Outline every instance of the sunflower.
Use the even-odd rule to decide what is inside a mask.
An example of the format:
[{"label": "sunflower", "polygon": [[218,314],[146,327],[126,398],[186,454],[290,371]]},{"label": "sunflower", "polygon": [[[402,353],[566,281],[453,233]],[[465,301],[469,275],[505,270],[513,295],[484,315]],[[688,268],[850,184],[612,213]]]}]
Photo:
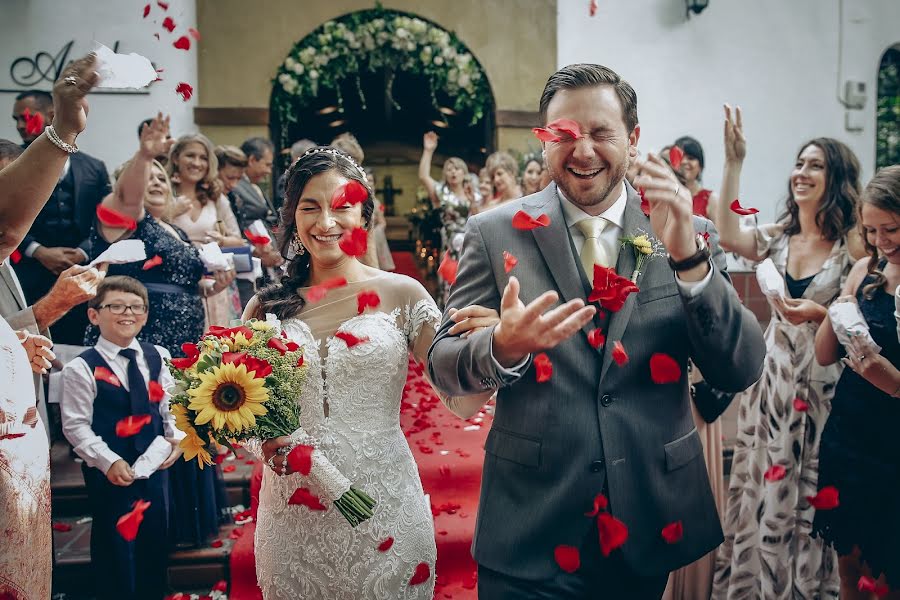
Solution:
[{"label": "sunflower", "polygon": [[264,415],[267,411],[263,404],[269,398],[264,379],[256,378],[247,372],[246,366],[230,363],[220,365],[198,375],[202,383],[198,387],[188,390],[191,400],[188,408],[199,412],[195,420],[197,425],[202,425],[211,421],[214,429],[219,430],[226,426],[234,432],[256,426],[255,415]]},{"label": "sunflower", "polygon": [[237,332],[231,339],[227,338],[223,340],[232,352],[236,352],[243,348],[247,347],[251,345],[251,340],[246,337],[243,332]]},{"label": "sunflower", "polygon": [[184,406],[177,404],[170,404],[170,410],[175,418],[177,428],[187,434],[180,442],[179,445],[184,452],[184,460],[188,461],[196,457],[201,470],[206,465],[212,465],[213,461],[209,452],[204,448],[205,442],[200,438],[192,425],[186,409]]}]

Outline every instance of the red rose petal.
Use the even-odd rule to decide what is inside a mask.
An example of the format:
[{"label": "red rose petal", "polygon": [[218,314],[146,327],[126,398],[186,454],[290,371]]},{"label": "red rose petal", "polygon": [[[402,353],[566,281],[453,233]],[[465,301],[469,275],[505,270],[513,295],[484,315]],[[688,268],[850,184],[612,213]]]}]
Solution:
[{"label": "red rose petal", "polygon": [[52,522],[52,529],[59,532],[68,532],[72,530],[72,526],[68,523],[56,522]]},{"label": "red rose petal", "polygon": [[814,496],[807,496],[807,499],[812,506],[817,510],[831,510],[839,506],[839,492],[837,488],[833,486],[825,486]]},{"label": "red rose petal", "polygon": [[415,586],[424,583],[429,580],[431,573],[429,564],[421,561],[416,567],[414,573],[409,581],[409,586]]},{"label": "red rose petal", "polygon": [[599,302],[602,307],[613,312],[619,311],[625,304],[630,294],[639,292],[639,287],[629,279],[621,276],[616,273],[614,268],[595,265],[592,284],[593,288],[588,298],[588,302]]},{"label": "red rose petal", "polygon": [[[228,584],[226,580],[219,580],[213,587],[211,591],[226,592],[228,587]],[[232,531],[244,531],[241,529],[236,529]]]},{"label": "red rose petal", "polygon": [[580,565],[580,554],[579,549],[573,546],[565,545],[558,545],[554,550],[554,558],[556,562],[562,570],[568,573],[573,573],[579,569]]},{"label": "red rose petal", "polygon": [[807,402],[802,399],[798,397],[793,400],[793,404],[794,410],[800,412],[804,412],[808,411],[809,406]]},{"label": "red rose petal", "polygon": [[102,366],[96,366],[93,373],[95,380],[105,382],[116,387],[120,387],[121,384],[117,377],[107,368]]},{"label": "red rose petal", "polygon": [[264,246],[270,243],[271,239],[267,236],[253,234],[248,228],[243,231],[244,236],[254,245],[259,246]]},{"label": "red rose petal", "polygon": [[770,482],[774,482],[782,480],[786,474],[786,468],[781,465],[773,465],[764,473],[764,479]]},{"label": "red rose petal", "polygon": [[133,231],[137,229],[137,223],[135,219],[107,207],[99,203],[96,210],[97,217],[100,222],[112,228],[121,228]]},{"label": "red rose petal", "polygon": [[663,528],[661,534],[666,543],[671,544],[677,543],[679,541],[683,538],[683,524],[680,520],[667,525]]},{"label": "red rose petal", "polygon": [[304,488],[298,488],[292,495],[288,502],[291,505],[305,506],[311,510],[323,511],[327,508],[323,505],[318,497],[311,493],[310,489]]},{"label": "red rose petal", "polygon": [[151,380],[148,386],[148,393],[150,401],[155,403],[161,401],[165,396],[165,392],[161,385],[158,381]]},{"label": "red rose petal", "polygon": [[514,216],[512,220],[512,225],[515,229],[524,230],[531,230],[540,227],[545,227],[550,225],[550,219],[546,214],[542,214],[535,218],[520,209]]},{"label": "red rose petal", "polygon": [[216,539],[211,542],[210,545],[213,548],[219,548],[223,546],[224,542],[220,539]]},{"label": "red rose petal", "polygon": [[44,118],[42,113],[38,112],[31,113],[29,109],[26,108],[23,114],[26,121],[26,132],[30,135],[38,135],[43,132],[45,124]]},{"label": "red rose petal", "polygon": [[161,26],[170,33],[172,33],[176,27],[174,20],[170,16],[166,16]]},{"label": "red rose petal", "polygon": [[558,136],[558,135],[547,129],[539,127],[534,127],[532,131],[536,138],[541,142],[554,143],[562,141],[562,138]]},{"label": "red rose petal", "polygon": [[352,180],[347,183],[337,188],[334,192],[331,199],[331,205],[334,210],[347,204],[351,205],[360,204],[366,201],[369,197],[369,193],[366,187],[356,180]]},{"label": "red rose petal", "polygon": [[196,29],[192,27],[191,26],[188,30],[189,35],[195,39],[196,41],[200,41],[201,37],[200,32]]},{"label": "red rose petal", "polygon": [[436,272],[446,281],[451,285],[455,284],[458,270],[458,261],[451,257],[449,251],[445,252],[441,262]]},{"label": "red rose petal", "polygon": [[548,124],[547,123],[547,128],[553,130],[560,131],[571,137],[573,139],[578,139],[581,137],[580,126],[577,122],[571,119],[558,119]]},{"label": "red rose petal", "polygon": [[325,281],[321,284],[310,287],[306,294],[306,300],[311,303],[317,302],[323,299],[329,290],[339,288],[347,285],[347,280],[343,277],[336,277]]},{"label": "red rose petal", "polygon": [[164,10],[167,10],[169,6],[169,4],[168,2],[164,2],[161,0],[157,0],[157,4]]},{"label": "red rose petal", "polygon": [[890,590],[887,585],[878,585],[875,579],[868,576],[862,575],[858,581],[857,585],[857,589],[862,592],[867,592],[874,593],[876,597],[880,598],[888,594]]},{"label": "red rose petal", "polygon": [[671,165],[673,169],[677,170],[679,168],[684,157],[684,153],[682,149],[676,145],[671,147],[669,151],[669,160]]},{"label": "red rose petal", "polygon": [[614,550],[624,544],[628,536],[628,530],[624,523],[608,513],[600,513],[597,517],[597,522],[601,552],[605,558]]},{"label": "red rose petal", "polygon": [[13,264],[17,264],[21,261],[22,257],[22,253],[17,249],[14,249],[10,255],[10,260],[11,260]]},{"label": "red rose petal", "polygon": [[650,213],[650,207],[649,202],[645,199],[644,194],[644,189],[639,187],[638,192],[641,199],[640,206],[641,211],[648,217]]},{"label": "red rose petal", "polygon": [[143,10],[143,18],[146,18],[149,14],[151,9],[151,5],[150,4],[146,4]]},{"label": "red rose petal", "polygon": [[613,360],[618,364],[616,365],[622,366],[628,362],[629,358],[621,342],[622,341],[616,341],[613,346],[612,352],[612,356]]},{"label": "red rose petal", "polygon": [[741,206],[738,199],[736,199],[730,204],[730,209],[737,214],[742,216],[755,214],[759,212],[757,208],[745,208]]},{"label": "red rose petal", "polygon": [[591,517],[595,517],[599,514],[601,510],[605,510],[608,506],[608,501],[604,494],[598,493],[595,497],[593,503],[593,507],[592,511],[585,513],[585,516]]},{"label": "red rose petal", "polygon": [[503,251],[504,265],[505,272],[508,273],[517,265],[518,259],[513,255],[507,251]]},{"label": "red rose petal", "polygon": [[365,310],[365,309],[370,307],[374,309],[378,307],[380,303],[380,298],[376,291],[368,290],[362,290],[357,295],[357,300],[358,314],[362,314]]},{"label": "red rose petal", "polygon": [[143,520],[143,515],[146,510],[151,504],[149,501],[137,500],[134,505],[133,510],[121,516],[117,521],[116,528],[121,537],[127,541],[132,541],[136,538],[140,524]]},{"label": "red rose petal", "polygon": [[187,101],[190,100],[193,94],[193,89],[191,85],[185,82],[181,82],[176,86],[175,91],[182,96],[183,101]]},{"label": "red rose petal", "polygon": [[596,13],[598,8],[598,5],[597,0],[590,0],[589,11],[589,16],[593,17]]},{"label": "red rose petal", "polygon": [[276,337],[271,337],[267,342],[267,347],[278,351],[282,355],[289,351],[285,342],[283,342],[280,338]]},{"label": "red rose petal", "polygon": [[190,40],[187,36],[180,36],[172,45],[177,49],[184,50],[189,50],[191,45]]},{"label": "red rose petal", "polygon": [[394,537],[389,537],[379,544],[377,548],[379,552],[385,552],[393,546],[394,542]]},{"label": "red rose petal", "polygon": [[651,380],[656,384],[664,384],[675,383],[679,381],[681,377],[681,369],[677,361],[667,354],[661,353],[655,353],[651,356],[650,363]]},{"label": "red rose petal", "polygon": [[550,380],[553,373],[553,368],[552,363],[546,353],[540,353],[535,356],[533,360],[536,370],[536,379],[538,383],[543,383]]},{"label": "red rose petal", "polygon": [[600,329],[593,329],[588,336],[588,341],[593,348],[598,349],[605,343],[605,336]]},{"label": "red rose petal", "polygon": [[347,231],[343,234],[338,242],[339,247],[346,255],[354,257],[364,256],[368,248],[367,244],[368,240],[367,231],[361,227],[357,227],[352,230]]},{"label": "red rose petal", "polygon": [[142,267],[142,270],[146,271],[151,269],[162,264],[163,260],[161,256],[155,255],[154,257],[145,261]]},{"label": "red rose petal", "polygon": [[197,345],[193,343],[185,343],[180,347],[187,357],[183,358],[174,358],[170,361],[173,367],[180,370],[186,370],[195,364],[199,360],[200,353]]},{"label": "red rose petal", "polygon": [[360,343],[367,342],[369,338],[365,337],[359,338],[352,334],[348,332],[337,331],[333,336],[344,341],[349,349]]},{"label": "red rose petal", "polygon": [[230,473],[235,471],[236,469],[236,465],[230,464],[225,466],[222,469],[224,473]]},{"label": "red rose petal", "polygon": [[316,449],[312,446],[300,444],[291,450],[287,457],[287,461],[291,471],[300,473],[305,476],[309,475],[312,464],[312,453]]}]

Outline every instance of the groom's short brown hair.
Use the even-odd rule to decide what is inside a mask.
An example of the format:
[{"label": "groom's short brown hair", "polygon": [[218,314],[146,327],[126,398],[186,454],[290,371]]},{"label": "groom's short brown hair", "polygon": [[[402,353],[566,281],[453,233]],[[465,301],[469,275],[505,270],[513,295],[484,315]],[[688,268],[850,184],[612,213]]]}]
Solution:
[{"label": "groom's short brown hair", "polygon": [[566,66],[551,75],[546,84],[540,100],[540,114],[542,123],[546,121],[548,105],[557,92],[564,89],[573,89],[603,85],[610,85],[614,88],[622,106],[623,119],[629,132],[633,131],[638,122],[636,93],[632,86],[615,72],[607,67],[598,64],[583,63]]}]

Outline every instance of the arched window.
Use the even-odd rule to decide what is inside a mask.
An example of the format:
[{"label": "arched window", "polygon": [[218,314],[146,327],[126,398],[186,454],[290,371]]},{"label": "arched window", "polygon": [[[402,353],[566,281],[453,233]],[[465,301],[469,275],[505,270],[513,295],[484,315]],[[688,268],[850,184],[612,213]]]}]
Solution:
[{"label": "arched window", "polygon": [[887,50],[882,58],[879,70],[877,97],[876,154],[876,168],[900,163],[900,44]]}]

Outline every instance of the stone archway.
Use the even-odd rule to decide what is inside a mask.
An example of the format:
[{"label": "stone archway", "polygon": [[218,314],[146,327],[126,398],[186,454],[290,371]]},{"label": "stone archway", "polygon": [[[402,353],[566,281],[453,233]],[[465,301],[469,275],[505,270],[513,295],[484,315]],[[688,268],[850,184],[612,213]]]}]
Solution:
[{"label": "stone archway", "polygon": [[376,168],[383,197],[390,213],[401,214],[414,207],[418,185],[415,175],[424,131],[435,130],[441,138],[434,166],[439,169],[444,157],[460,156],[475,169],[494,148],[495,101],[489,80],[479,60],[453,33],[415,14],[379,8],[352,12],[323,23],[293,46],[273,79],[269,113],[270,136],[283,149],[299,138],[308,138],[325,145],[336,135],[349,130],[358,138],[366,153],[366,164]]}]

